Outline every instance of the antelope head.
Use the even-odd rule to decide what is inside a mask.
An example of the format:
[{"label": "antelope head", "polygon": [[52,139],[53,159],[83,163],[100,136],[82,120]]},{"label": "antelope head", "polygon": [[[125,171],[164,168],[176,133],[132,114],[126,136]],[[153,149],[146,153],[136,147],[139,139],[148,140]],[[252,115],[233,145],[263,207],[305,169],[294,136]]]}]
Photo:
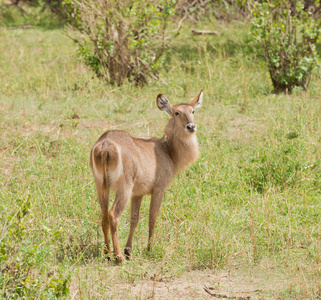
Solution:
[{"label": "antelope head", "polygon": [[185,103],[174,105],[172,106],[167,98],[162,94],[157,95],[157,105],[159,109],[168,113],[172,117],[168,124],[170,128],[166,128],[182,136],[193,134],[198,130],[194,122],[194,110],[202,105],[203,95],[203,89],[198,96],[193,99],[190,103]]}]

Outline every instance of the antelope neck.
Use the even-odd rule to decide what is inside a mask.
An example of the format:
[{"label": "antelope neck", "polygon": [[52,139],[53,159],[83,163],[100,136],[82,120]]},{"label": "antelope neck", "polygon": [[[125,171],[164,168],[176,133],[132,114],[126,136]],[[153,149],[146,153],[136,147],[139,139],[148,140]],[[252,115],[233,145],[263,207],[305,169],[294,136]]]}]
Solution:
[{"label": "antelope neck", "polygon": [[175,173],[179,172],[192,162],[196,160],[198,155],[198,145],[197,138],[195,133],[183,133],[183,138],[176,134],[172,131],[168,130],[168,126],[165,130],[165,141],[168,145],[169,153],[174,163]]}]

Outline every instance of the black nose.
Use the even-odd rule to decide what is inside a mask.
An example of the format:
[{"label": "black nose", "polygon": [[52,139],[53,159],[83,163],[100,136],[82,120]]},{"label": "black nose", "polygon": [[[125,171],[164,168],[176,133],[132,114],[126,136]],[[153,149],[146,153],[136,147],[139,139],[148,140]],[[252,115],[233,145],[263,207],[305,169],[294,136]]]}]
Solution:
[{"label": "black nose", "polygon": [[195,124],[191,123],[190,123],[186,125],[186,129],[191,132],[192,132],[196,131],[196,127]]}]

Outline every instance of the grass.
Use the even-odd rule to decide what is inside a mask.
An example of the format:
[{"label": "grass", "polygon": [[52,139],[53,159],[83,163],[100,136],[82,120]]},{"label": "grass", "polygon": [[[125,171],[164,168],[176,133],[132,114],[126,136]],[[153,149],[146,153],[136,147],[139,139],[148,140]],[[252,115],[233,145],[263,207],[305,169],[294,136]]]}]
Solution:
[{"label": "grass", "polygon": [[[273,94],[268,72],[252,54],[248,54],[244,44],[249,26],[239,23],[222,23],[214,22],[199,25],[219,31],[219,36],[193,37],[186,25],[171,47],[162,76],[168,85],[156,82],[140,89],[127,84],[121,87],[103,86],[76,57],[76,48],[61,29],[0,30],[0,174],[0,261],[1,265],[0,290],[2,297],[37,298],[77,297],[86,299],[135,297],[131,292],[137,284],[150,277],[160,279],[183,276],[189,270],[226,270],[236,274],[252,272],[262,285],[261,298],[320,298],[321,252],[321,190],[320,103],[321,85],[320,73],[316,72],[307,91],[296,90],[291,95]],[[146,252],[148,224],[149,197],[145,198],[141,210],[141,217],[134,239],[133,260],[117,266],[103,257],[100,215],[93,178],[88,161],[91,147],[105,129],[120,129],[129,131],[134,135],[154,135],[160,137],[168,118],[156,108],[155,97],[161,91],[174,103],[185,102],[204,88],[204,107],[195,112],[201,153],[199,160],[176,178],[166,193],[158,219],[154,245],[151,254]],[[121,246],[125,244],[129,228],[129,208],[122,215],[119,228]],[[273,284],[282,277],[284,282],[281,286]],[[74,112],[80,115],[80,119],[73,119]]]}]

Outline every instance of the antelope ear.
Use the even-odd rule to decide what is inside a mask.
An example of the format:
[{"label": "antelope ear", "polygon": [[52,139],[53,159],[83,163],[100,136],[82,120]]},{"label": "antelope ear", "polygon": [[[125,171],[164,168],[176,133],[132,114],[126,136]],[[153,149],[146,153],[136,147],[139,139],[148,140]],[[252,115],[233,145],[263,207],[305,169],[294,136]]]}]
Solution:
[{"label": "antelope ear", "polygon": [[200,94],[191,101],[190,105],[192,105],[194,109],[197,108],[201,107],[203,99],[203,90],[201,90]]},{"label": "antelope ear", "polygon": [[173,113],[172,107],[168,100],[163,94],[159,94],[156,99],[158,108],[163,111],[167,112],[170,115],[174,114]]}]

